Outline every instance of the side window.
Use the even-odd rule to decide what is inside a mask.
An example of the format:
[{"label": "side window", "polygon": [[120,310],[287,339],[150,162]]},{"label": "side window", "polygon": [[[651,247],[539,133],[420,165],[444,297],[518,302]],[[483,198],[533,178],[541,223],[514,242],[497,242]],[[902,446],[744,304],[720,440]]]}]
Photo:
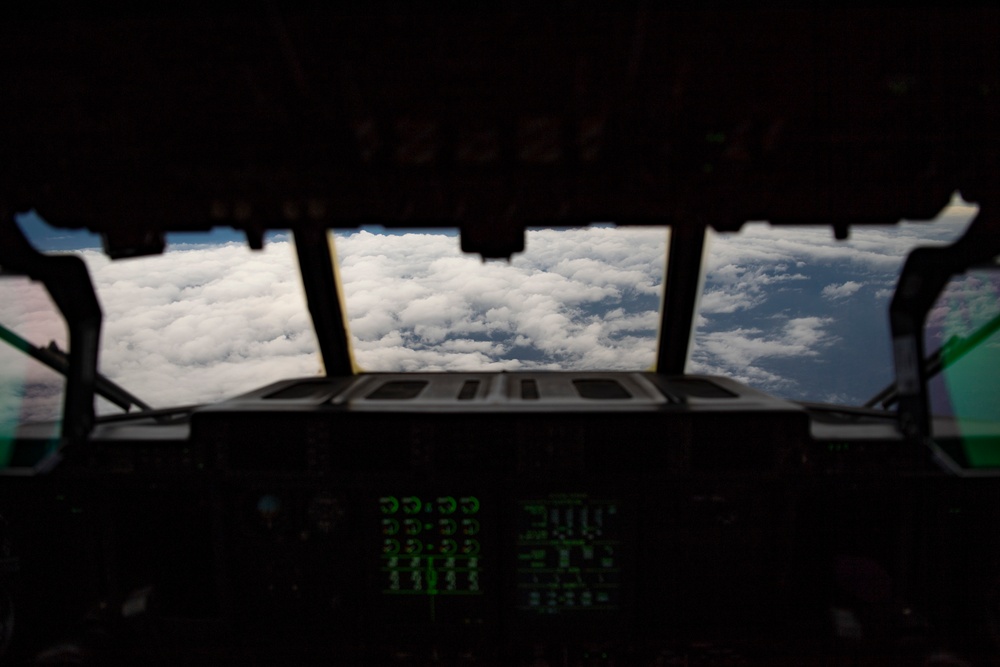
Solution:
[{"label": "side window", "polygon": [[960,238],[979,209],[956,196],[932,221],[904,221],[892,226],[855,226],[846,240],[837,240],[827,227],[774,227],[760,223],[746,223],[738,233],[709,233],[704,285],[698,308],[695,337],[687,372],[726,375],[783,398],[858,406],[894,379],[887,312],[904,260],[914,247],[947,245]]},{"label": "side window", "polygon": [[63,404],[65,385],[64,377],[18,349],[25,342],[38,347],[46,347],[53,343],[63,352],[67,352],[67,335],[65,323],[42,285],[20,276],[5,276],[0,281],[0,320],[2,339],[0,343],[0,468],[15,464],[13,443],[24,425],[34,422],[50,422],[53,439],[58,436]]},{"label": "side window", "polygon": [[963,459],[972,468],[1000,468],[1000,378],[1000,270],[971,270],[963,275],[953,277],[929,313],[925,330],[926,347],[931,353],[930,364],[940,370],[927,383],[932,414],[950,419],[938,420],[939,427],[934,434],[936,438],[948,438],[961,445]]}]

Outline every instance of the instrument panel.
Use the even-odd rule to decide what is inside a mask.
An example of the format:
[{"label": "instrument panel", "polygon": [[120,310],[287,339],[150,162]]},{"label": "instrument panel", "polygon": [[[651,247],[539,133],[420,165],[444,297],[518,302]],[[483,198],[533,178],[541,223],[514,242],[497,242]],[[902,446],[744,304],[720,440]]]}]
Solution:
[{"label": "instrument panel", "polygon": [[[915,638],[982,616],[1000,560],[1000,538],[970,531],[998,518],[992,481],[949,479],[926,460],[900,452],[903,442],[877,424],[818,423],[803,409],[724,380],[703,379],[700,385],[632,373],[618,384],[636,403],[603,385],[620,377],[604,373],[597,383],[535,377],[540,396],[522,399],[518,374],[469,378],[454,376],[405,377],[424,386],[386,387],[395,376],[370,376],[331,382],[282,383],[195,413],[187,427],[170,426],[172,438],[142,438],[142,424],[100,426],[88,447],[69,452],[54,473],[0,488],[0,510],[13,521],[13,545],[22,545],[19,599],[23,629],[14,649],[29,652],[88,612],[85,601],[103,600],[105,610],[144,608],[143,625],[170,639],[180,665],[239,655],[263,664],[281,664],[294,646],[300,659],[346,662],[532,664],[660,664],[697,658],[708,664],[769,664],[773,658],[858,646],[889,652]],[[76,534],[73,549],[62,548],[59,533],[27,535],[24,517]],[[81,594],[56,615],[44,601],[68,588]],[[459,397],[470,378],[482,383],[476,396],[503,396],[492,403]],[[567,393],[599,385],[597,398]],[[985,557],[969,562],[974,537]],[[925,628],[900,630],[918,614]],[[979,651],[990,642],[983,631],[973,641]],[[864,639],[852,639],[852,623],[864,628]],[[117,628],[139,626],[119,617]],[[453,404],[441,398],[456,389]]]}]

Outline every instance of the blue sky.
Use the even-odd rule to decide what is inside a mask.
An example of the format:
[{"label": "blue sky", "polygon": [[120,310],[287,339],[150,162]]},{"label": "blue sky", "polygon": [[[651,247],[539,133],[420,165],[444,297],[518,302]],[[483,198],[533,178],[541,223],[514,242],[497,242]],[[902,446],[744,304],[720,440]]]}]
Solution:
[{"label": "blue sky", "polygon": [[[36,211],[32,210],[15,217],[25,235],[37,249],[44,252],[77,250],[102,247],[101,236],[84,229],[62,229],[51,227]],[[167,233],[165,239],[168,246],[193,244],[214,245],[232,242],[245,243],[245,235],[241,232],[228,227],[220,227],[204,232]],[[388,229],[379,225],[368,225],[360,229],[383,235],[404,235],[408,233],[427,233],[432,232],[457,237],[458,230],[399,229]],[[288,232],[280,231],[273,231],[266,234],[265,239],[272,240],[284,238]]]}]

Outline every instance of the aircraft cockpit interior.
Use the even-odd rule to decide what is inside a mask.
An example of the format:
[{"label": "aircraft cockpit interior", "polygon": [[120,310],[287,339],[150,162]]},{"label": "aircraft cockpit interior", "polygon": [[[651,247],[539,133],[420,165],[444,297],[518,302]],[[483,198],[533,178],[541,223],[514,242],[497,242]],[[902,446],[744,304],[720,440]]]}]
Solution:
[{"label": "aircraft cockpit interior", "polygon": [[353,14],[298,1],[213,9],[80,7],[7,13],[0,31],[0,411],[0,663],[16,665],[505,665],[541,667],[736,665],[991,665],[1000,650],[1000,12],[995,7],[751,9],[559,6],[442,12],[398,3]]}]

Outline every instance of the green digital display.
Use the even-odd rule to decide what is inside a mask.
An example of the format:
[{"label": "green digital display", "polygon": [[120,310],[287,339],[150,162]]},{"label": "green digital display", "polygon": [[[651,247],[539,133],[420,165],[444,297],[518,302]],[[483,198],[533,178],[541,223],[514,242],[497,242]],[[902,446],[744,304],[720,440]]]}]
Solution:
[{"label": "green digital display", "polygon": [[517,507],[516,576],[516,608],[523,613],[542,615],[565,615],[570,613],[618,611],[621,604],[621,522],[620,503],[612,499],[591,497],[583,493],[556,493],[540,498],[520,500]]},{"label": "green digital display", "polygon": [[481,581],[481,530],[480,500],[475,496],[442,496],[400,495],[379,497],[381,539],[380,570],[380,586],[383,594],[397,596],[465,596],[482,594]]}]

